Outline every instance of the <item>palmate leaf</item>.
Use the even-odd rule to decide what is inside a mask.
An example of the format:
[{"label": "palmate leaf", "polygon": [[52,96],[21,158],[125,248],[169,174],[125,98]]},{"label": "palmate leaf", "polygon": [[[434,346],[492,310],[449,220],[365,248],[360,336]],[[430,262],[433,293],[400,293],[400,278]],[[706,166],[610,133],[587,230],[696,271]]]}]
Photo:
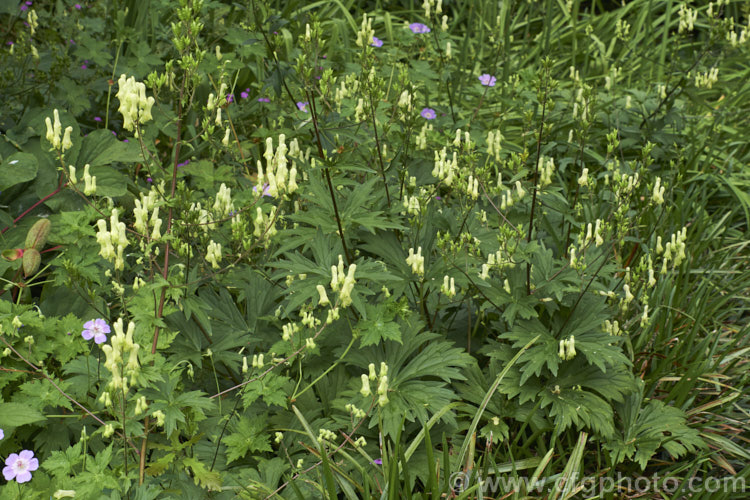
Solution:
[{"label": "palmate leaf", "polygon": [[632,391],[636,380],[625,365],[613,365],[605,372],[600,370],[595,366],[586,364],[584,360],[577,356],[574,360],[563,362],[558,376],[550,381],[550,384],[555,384],[561,387],[571,387],[580,386],[596,393],[606,400],[611,402],[623,400],[624,395]]},{"label": "palmate leaf", "polygon": [[234,425],[233,432],[222,439],[227,448],[227,459],[229,463],[245,456],[248,452],[263,451],[272,451],[270,444],[270,437],[265,429],[266,419],[261,416],[247,417],[243,416],[238,419]]},{"label": "palmate leaf", "polygon": [[[401,428],[403,418],[410,422],[417,420],[422,421],[427,421],[431,415],[439,411],[457,398],[453,389],[448,387],[444,382],[412,380],[400,383],[397,387],[392,387],[389,393],[389,402],[382,410],[384,429],[386,435],[396,436]],[[455,424],[454,412],[449,411],[440,419],[451,425]],[[376,419],[372,419],[371,425],[377,424]]]},{"label": "palmate leaf", "polygon": [[148,409],[152,412],[160,409],[165,415],[164,429],[168,437],[175,431],[178,423],[185,423],[186,414],[191,413],[198,420],[202,420],[205,416],[204,411],[214,407],[215,401],[208,398],[204,392],[198,391],[181,392],[177,387],[179,374],[172,373],[165,379],[155,380],[152,387],[143,389],[140,393],[153,402]]},{"label": "palmate leaf", "polygon": [[643,469],[661,446],[677,459],[689,452],[706,447],[697,430],[691,428],[687,425],[685,413],[677,408],[668,406],[659,400],[650,400],[643,406],[643,396],[644,384],[639,381],[636,389],[628,394],[621,403],[614,406],[621,421],[616,433],[605,445],[614,463],[620,463],[627,459],[634,459]]},{"label": "palmate leaf", "polygon": [[[373,234],[378,230],[387,229],[404,229],[402,224],[395,221],[379,207],[385,208],[385,196],[383,190],[376,187],[381,178],[373,176],[371,180],[363,183],[354,183],[337,177],[334,182],[345,187],[336,191],[337,206],[339,210],[340,221],[345,235],[350,239],[362,229]],[[308,190],[306,194],[310,204],[308,210],[291,213],[286,217],[300,226],[290,232],[294,235],[293,241],[285,241],[283,248],[306,248],[320,230],[325,234],[337,234],[338,226],[328,187],[321,174],[310,175],[306,186]],[[286,240],[282,231],[282,241]]]},{"label": "palmate leaf", "polygon": [[292,382],[289,378],[284,376],[273,373],[268,373],[260,379],[247,384],[242,394],[243,403],[245,408],[249,408],[257,399],[262,398],[265,403],[270,406],[275,405],[286,408],[288,396]]},{"label": "palmate leaf", "polygon": [[[271,276],[275,280],[283,280],[289,275],[307,274],[305,279],[296,279],[289,284],[286,291],[288,298],[285,304],[285,311],[296,311],[303,304],[311,301],[317,305],[319,297],[316,285],[323,285],[330,295],[331,266],[338,264],[338,259],[329,262],[315,263],[300,254],[292,254],[286,259],[268,265],[280,269]],[[369,259],[360,259],[353,263],[357,265],[355,275],[356,283],[351,295],[353,305],[359,314],[367,316],[365,297],[370,296],[375,293],[371,288],[378,290],[383,286],[399,280],[399,278],[388,272],[386,266],[379,262]],[[371,287],[361,286],[365,283],[372,283]],[[330,296],[331,300],[334,300],[334,296]]]},{"label": "palmate leaf", "polygon": [[253,467],[244,467],[239,470],[239,479],[241,483],[246,485],[251,495],[245,498],[264,498],[272,495],[282,476],[290,467],[290,464],[280,457],[275,457],[271,459],[259,458],[257,468]]},{"label": "palmate leaf", "polygon": [[623,400],[625,394],[633,389],[635,380],[625,364],[615,364],[607,366],[606,373],[594,365],[590,365],[584,357],[578,356],[572,360],[561,361],[557,375],[553,376],[548,371],[538,375],[527,376],[526,367],[512,367],[498,389],[511,399],[518,396],[518,404],[537,401],[541,398],[543,408],[545,408],[549,417],[553,418],[559,432],[571,426],[588,427],[605,436],[611,435],[614,431],[612,403]]},{"label": "palmate leaf", "polygon": [[23,425],[43,421],[47,418],[33,407],[23,403],[12,402],[0,403],[0,422],[4,429],[19,427]]},{"label": "palmate leaf", "polygon": [[520,359],[518,365],[522,374],[519,382],[522,386],[531,376],[540,376],[545,368],[555,376],[561,361],[558,355],[559,342],[537,318],[528,320],[518,320],[510,332],[503,333],[500,338],[512,341],[513,349],[519,349],[539,335],[539,338]]},{"label": "palmate leaf", "polygon": [[191,470],[196,485],[200,485],[201,487],[210,491],[217,491],[221,489],[222,483],[221,474],[217,471],[212,471],[204,464],[194,457],[187,457],[182,460],[183,464]]},{"label": "palmate leaf", "polygon": [[539,377],[533,377],[526,379],[522,384],[521,381],[523,374],[518,364],[515,364],[508,372],[498,387],[498,391],[506,395],[510,399],[518,397],[518,404],[521,405],[529,401],[535,401],[539,393],[544,389],[544,385]]},{"label": "palmate leaf", "polygon": [[[407,319],[398,319],[401,332],[402,344],[393,341],[383,340],[380,345],[371,345],[360,349],[351,355],[350,362],[366,372],[369,362],[378,366],[382,360],[388,365],[389,394],[389,403],[383,407],[385,434],[396,435],[401,427],[401,423],[404,418],[409,422],[419,419],[427,420],[430,416],[458,397],[450,384],[457,380],[465,380],[464,371],[474,360],[463,349],[454,347],[452,343],[444,340],[442,336],[436,333],[420,331],[423,326],[417,313],[412,313]],[[454,418],[454,412],[446,412],[440,420],[452,422]],[[378,424],[373,418],[371,425]]]},{"label": "palmate leaf", "polygon": [[591,428],[601,435],[606,437],[614,432],[612,408],[605,400],[595,394],[587,391],[572,389],[560,390],[559,394],[551,391],[542,391],[541,395],[542,401],[541,408],[549,407],[548,413],[554,420],[556,430],[559,434],[573,424],[578,428],[586,426]]},{"label": "palmate leaf", "polygon": [[83,461],[82,452],[82,442],[80,441],[74,445],[69,447],[63,451],[52,451],[49,457],[42,463],[42,467],[50,472],[59,478],[66,477],[72,473],[74,467],[77,467]]},{"label": "palmate leaf", "polygon": [[362,320],[358,323],[356,328],[360,333],[360,343],[361,347],[380,343],[383,340],[392,340],[401,343],[401,334],[399,325],[394,320],[396,312],[388,303],[385,304],[381,303],[377,306],[368,304],[365,306],[367,313],[367,318]]}]

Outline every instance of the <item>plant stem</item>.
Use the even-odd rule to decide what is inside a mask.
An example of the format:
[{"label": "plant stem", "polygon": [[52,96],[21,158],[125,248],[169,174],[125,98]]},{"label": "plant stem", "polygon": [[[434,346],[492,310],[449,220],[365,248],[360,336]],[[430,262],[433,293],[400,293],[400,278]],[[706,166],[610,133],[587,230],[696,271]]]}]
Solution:
[{"label": "plant stem", "polygon": [[379,139],[377,129],[377,123],[375,115],[375,110],[372,98],[370,98],[370,106],[373,125],[374,136],[377,150],[380,167],[381,174],[384,184],[387,201],[389,208],[391,207],[391,203],[385,171]]},{"label": "plant stem", "polygon": [[[539,162],[541,151],[542,136],[543,132],[545,117],[547,99],[549,84],[549,69],[545,67],[544,84],[544,91],[542,103],[542,112],[537,141],[536,155],[534,168],[533,183],[533,191],[529,225],[527,239],[527,243],[531,242],[537,194]],[[527,279],[526,281],[527,295],[531,295],[531,263],[527,262]]]},{"label": "plant stem", "polygon": [[[326,165],[323,170],[329,190],[333,206],[335,219],[338,227],[338,231],[342,244],[347,264],[351,266],[352,260],[347,247],[343,229],[333,186],[329,169]],[[316,142],[319,156],[322,161],[326,162],[326,158],[322,146],[317,120],[317,115],[314,94],[307,93],[308,99],[310,103],[312,120],[316,137]]]}]

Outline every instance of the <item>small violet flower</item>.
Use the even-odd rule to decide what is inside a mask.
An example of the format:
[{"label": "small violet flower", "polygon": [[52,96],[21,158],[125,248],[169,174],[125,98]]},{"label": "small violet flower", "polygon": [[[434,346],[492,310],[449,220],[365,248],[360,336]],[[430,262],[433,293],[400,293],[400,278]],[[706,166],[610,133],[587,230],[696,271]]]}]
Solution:
[{"label": "small violet flower", "polygon": [[177,166],[179,168],[186,166],[190,163],[190,160],[188,159],[181,163],[178,163]]},{"label": "small violet flower", "polygon": [[227,103],[231,103],[234,102],[234,94],[227,94],[226,99]]},{"label": "small violet flower", "polygon": [[383,41],[382,40],[378,38],[373,36],[373,41],[370,45],[374,47],[382,47],[383,43]]},{"label": "small violet flower", "polygon": [[96,344],[103,344],[107,339],[106,334],[110,333],[111,329],[104,319],[99,318],[99,319],[89,321],[84,324],[84,328],[82,335],[85,340],[91,340],[93,337]]},{"label": "small violet flower", "polygon": [[270,102],[270,98],[264,97],[260,97],[256,100],[259,102],[269,103]]},{"label": "small violet flower", "polygon": [[432,30],[429,27],[424,24],[420,23],[411,23],[408,28],[415,34],[419,34],[428,33]]},{"label": "small violet flower", "polygon": [[382,459],[375,459],[373,462],[373,464],[378,465],[382,465]]},{"label": "small violet flower", "polygon": [[250,89],[248,88],[246,88],[240,95],[242,99],[246,99],[249,97],[249,93]]},{"label": "small violet flower", "polygon": [[31,472],[37,470],[39,465],[38,459],[34,457],[33,451],[28,450],[24,450],[19,454],[13,453],[8,456],[5,462],[6,465],[2,471],[6,481],[10,481],[14,479],[19,483],[29,482],[32,477]]},{"label": "small violet flower", "polygon": [[436,114],[435,110],[430,108],[425,108],[421,111],[420,115],[424,118],[428,120],[430,120],[435,119],[437,115]]},{"label": "small violet flower", "polygon": [[308,112],[307,108],[308,102],[298,102],[296,103],[299,110],[302,111],[306,113]]},{"label": "small violet flower", "polygon": [[482,74],[479,78],[480,82],[483,86],[487,86],[491,87],[495,86],[496,82],[496,77],[488,74]]},{"label": "small violet flower", "polygon": [[[270,186],[268,183],[264,183],[263,187],[263,191],[262,196],[267,196],[271,197],[272,196],[270,193]],[[253,191],[257,193],[257,186],[253,186]]]},{"label": "small violet flower", "polygon": [[3,429],[0,428],[0,440],[4,438],[4,433]]},{"label": "small violet flower", "polygon": [[102,118],[98,116],[96,116],[92,119],[97,122],[101,122],[102,120]]},{"label": "small violet flower", "polygon": [[74,5],[75,9],[81,10],[80,9],[82,8],[80,4],[76,4]]}]

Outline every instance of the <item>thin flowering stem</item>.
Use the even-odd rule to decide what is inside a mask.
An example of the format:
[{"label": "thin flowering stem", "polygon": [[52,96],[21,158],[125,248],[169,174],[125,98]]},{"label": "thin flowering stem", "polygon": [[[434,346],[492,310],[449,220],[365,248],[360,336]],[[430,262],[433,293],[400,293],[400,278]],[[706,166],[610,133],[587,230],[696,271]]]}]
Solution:
[{"label": "thin flowering stem", "polygon": [[[173,199],[176,191],[178,166],[180,155],[182,131],[182,126],[184,115],[182,104],[188,75],[185,73],[182,80],[179,96],[177,100],[178,114],[176,125],[176,135],[173,159],[172,181],[170,191],[170,199]],[[164,263],[162,269],[162,277],[167,282],[169,266],[170,244],[169,239],[166,240],[164,252]],[[166,297],[167,286],[163,286],[161,290],[157,314],[157,319],[161,319],[163,315],[163,310]],[[173,208],[170,203],[168,211],[167,221],[165,235],[170,234],[173,220]],[[155,355],[160,328],[157,324],[154,331],[152,343],[151,353]]]},{"label": "thin flowering stem", "polygon": [[[577,170],[579,160],[582,160],[586,142],[586,136],[584,133],[582,139],[581,137],[580,145],[576,154],[573,171]],[[568,257],[568,250],[570,243],[570,235],[572,228],[573,221],[568,221],[568,226],[565,237],[565,243],[563,247],[563,257]],[[576,190],[574,196],[573,202],[571,206],[575,207],[579,196],[581,186],[576,182]],[[576,176],[572,176],[571,183],[576,181]],[[564,229],[565,224],[564,220],[562,224]]]},{"label": "thin flowering stem", "polygon": [[[0,340],[14,353],[23,361],[34,370],[34,372],[42,377],[50,383],[62,395],[72,403],[79,407],[83,412],[98,422],[102,426],[106,426],[105,422],[60,388],[60,386],[39,367],[30,362],[30,361],[15,349],[5,338],[6,337],[0,335]],[[133,442],[127,439],[127,443],[135,450],[137,454],[140,454],[138,449]],[[117,434],[124,439],[126,439],[124,435],[117,430]]]},{"label": "thin flowering stem", "polygon": [[64,181],[65,177],[63,173],[60,178],[57,188],[53,191],[35,203],[30,207],[13,220],[13,224],[3,229],[0,234],[3,234],[14,226],[19,221],[29,213],[42,204],[60,192],[68,185]]},{"label": "thin flowering stem", "polygon": [[[178,109],[176,127],[176,133],[173,162],[172,180],[170,194],[170,200],[174,199],[176,190],[178,166],[180,157],[180,152],[182,140],[182,127],[184,116],[183,101],[188,74],[184,71],[177,103]],[[166,240],[164,252],[164,262],[162,270],[162,277],[167,283],[161,290],[156,319],[158,320],[162,318],[167,289],[170,285],[168,279],[170,247],[169,239]],[[168,211],[166,230],[164,235],[170,235],[173,217],[173,208],[171,202]],[[156,324],[154,331],[151,350],[151,354],[155,354],[160,330],[160,326]],[[142,450],[147,449],[149,429],[145,426],[141,447]],[[144,460],[139,460],[139,484],[143,483],[145,462]],[[138,138],[142,137],[141,133]]]},{"label": "thin flowering stem", "polygon": [[[456,120],[454,107],[454,101],[451,89],[451,74],[449,71],[448,76],[445,80],[446,93],[448,98],[452,121],[455,126]],[[433,31],[433,37],[435,45],[439,58],[441,72],[445,69],[447,62],[445,55],[440,45],[437,30]]]},{"label": "thin flowering stem", "polygon": [[[258,30],[263,38],[270,54],[273,59],[278,76],[291,102],[296,104],[297,102],[289,88],[281,72],[280,63],[278,59],[276,50],[271,42],[268,38],[263,28],[260,26]],[[263,18],[257,8],[256,1],[253,0],[253,15],[256,20]],[[262,22],[257,23],[261,25]]]},{"label": "thin flowering stem", "polygon": [[[234,126],[229,107],[228,106],[225,110],[227,120],[238,148],[238,151],[241,159],[241,163],[246,166],[245,167],[246,172],[249,176],[249,171],[246,162],[243,149],[237,133]],[[215,89],[217,89],[216,85],[210,74],[208,79],[210,79]],[[242,92],[243,98],[247,98],[244,92]]]},{"label": "thin flowering stem", "polygon": [[372,99],[370,99],[370,107],[373,125],[374,136],[377,150],[380,167],[381,174],[384,184],[387,201],[389,208],[391,207],[391,201],[386,177],[385,170],[379,138],[377,128],[377,121],[375,115],[375,110],[374,105]]},{"label": "thin flowering stem", "polygon": [[[548,95],[550,81],[549,68],[545,68],[543,79],[544,90],[542,102],[542,110],[538,133],[533,179],[533,190],[528,233],[527,238],[527,243],[531,241],[532,236],[536,202],[538,189],[538,179],[539,161],[541,154],[541,149]],[[527,262],[527,277],[526,281],[527,295],[531,295],[531,263]]]},{"label": "thin flowering stem", "polygon": [[124,40],[120,40],[116,53],[112,71],[111,79],[109,80],[106,109],[104,129],[108,129],[109,114],[111,97],[113,83],[115,78],[116,70]]},{"label": "thin flowering stem", "polygon": [[[327,166],[323,169],[331,198],[339,234],[342,244],[345,257],[349,266],[352,262],[346,243],[345,237],[337,204],[335,193],[331,179],[329,168]],[[320,159],[327,163],[320,136],[317,120],[317,112],[314,94],[308,92],[308,98],[311,105],[311,115],[315,133],[318,152]]]}]

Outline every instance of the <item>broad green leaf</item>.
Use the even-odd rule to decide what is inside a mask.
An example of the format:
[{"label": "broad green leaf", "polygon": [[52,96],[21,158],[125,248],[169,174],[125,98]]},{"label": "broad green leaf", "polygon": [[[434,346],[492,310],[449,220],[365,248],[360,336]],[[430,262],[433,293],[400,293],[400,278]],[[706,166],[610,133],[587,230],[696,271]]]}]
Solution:
[{"label": "broad green leaf", "polygon": [[356,327],[361,333],[360,342],[361,348],[370,345],[377,344],[384,340],[392,340],[401,343],[401,334],[399,325],[394,321],[395,311],[391,310],[386,303],[375,306],[366,304],[367,318],[360,321]]},{"label": "broad green leaf", "polygon": [[[97,167],[105,165],[109,165],[114,162],[133,163],[142,161],[141,152],[136,143],[119,141],[110,131],[101,129],[93,131],[83,138],[83,142],[78,157],[78,171],[82,176],[84,164],[88,164],[92,167]],[[100,174],[92,170],[90,175],[97,175],[97,188],[101,183]]]},{"label": "broad green leaf", "polygon": [[46,420],[46,417],[37,410],[28,405],[21,403],[10,402],[8,403],[0,403],[0,424],[4,429],[17,427],[28,424]]},{"label": "broad green leaf", "polygon": [[18,152],[5,159],[0,166],[0,191],[5,190],[10,187],[20,183],[31,181],[36,177],[38,169],[38,162],[34,154]]},{"label": "broad green leaf", "polygon": [[264,418],[259,416],[250,418],[242,416],[234,426],[234,432],[226,436],[223,440],[227,447],[227,459],[230,463],[245,456],[248,452],[264,451],[268,452],[272,451],[270,444],[270,434],[265,430],[266,422]]}]

